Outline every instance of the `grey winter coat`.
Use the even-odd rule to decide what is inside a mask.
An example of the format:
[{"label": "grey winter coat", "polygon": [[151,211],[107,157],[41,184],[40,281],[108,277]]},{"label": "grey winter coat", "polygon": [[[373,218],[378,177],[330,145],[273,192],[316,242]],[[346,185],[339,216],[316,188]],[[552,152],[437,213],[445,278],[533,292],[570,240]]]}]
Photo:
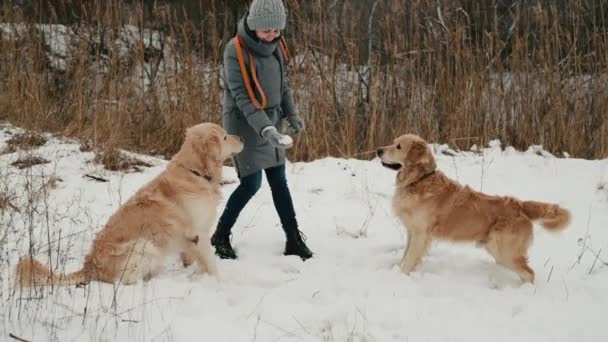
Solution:
[{"label": "grey winter coat", "polygon": [[[285,163],[285,150],[275,148],[261,136],[261,132],[264,127],[271,125],[275,126],[280,132],[281,120],[289,116],[296,116],[297,112],[287,78],[287,69],[277,42],[271,43],[263,43],[252,37],[247,31],[243,18],[238,25],[238,34],[253,56],[258,80],[267,98],[267,106],[262,110],[256,109],[249,97],[243,78],[237,56],[233,38],[227,45],[224,52],[224,68],[223,73],[225,88],[223,102],[223,126],[229,134],[239,135],[244,141],[244,150],[234,157],[235,166],[240,179],[259,170],[281,165]],[[243,48],[243,54],[247,70],[250,70],[248,51]],[[252,84],[257,99],[261,104],[261,98],[258,93],[256,87]],[[251,74],[248,79],[252,80]]]}]

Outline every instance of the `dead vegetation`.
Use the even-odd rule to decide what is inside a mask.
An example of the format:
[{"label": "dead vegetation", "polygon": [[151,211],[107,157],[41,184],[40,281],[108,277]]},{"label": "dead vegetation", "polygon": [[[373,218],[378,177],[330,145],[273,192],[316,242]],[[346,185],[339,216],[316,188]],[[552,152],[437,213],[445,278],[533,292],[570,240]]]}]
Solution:
[{"label": "dead vegetation", "polygon": [[115,171],[126,171],[141,172],[143,167],[151,167],[152,165],[148,163],[131,156],[129,156],[117,149],[112,147],[110,147],[98,152],[95,155],[94,162],[103,165],[106,170]]},{"label": "dead vegetation", "polygon": [[0,211],[9,210],[9,209],[16,210],[17,210],[17,207],[12,203],[15,199],[15,195],[6,193],[7,192],[0,191]]},{"label": "dead vegetation", "polygon": [[47,138],[41,134],[35,132],[27,131],[28,132],[20,133],[15,135],[6,142],[8,147],[13,151],[20,149],[21,150],[29,150],[38,147],[42,146],[47,143]]},{"label": "dead vegetation", "polygon": [[31,155],[29,156],[22,157],[15,161],[16,162],[11,163],[12,166],[15,166],[20,169],[23,169],[38,165],[46,164],[50,163],[50,161],[46,159],[39,156]]},{"label": "dead vegetation", "polygon": [[8,145],[5,146],[1,148],[0,149],[0,155],[8,154],[13,153],[17,151],[14,146]]},{"label": "dead vegetation", "polygon": [[[285,34],[294,58],[290,75],[295,99],[307,124],[305,132],[297,137],[289,155],[291,160],[310,160],[326,156],[370,158],[375,147],[387,144],[392,137],[408,131],[440,144],[457,142],[460,149],[486,145],[494,139],[523,150],[532,145],[541,145],[553,154],[587,158],[604,158],[608,153],[608,45],[608,6],[601,0],[476,1],[466,0],[334,1],[330,2],[286,0],[290,20]],[[83,139],[94,149],[111,142],[118,149],[172,156],[180,145],[185,127],[204,121],[220,122],[223,91],[221,76],[223,48],[234,35],[236,22],[244,13],[248,1],[231,1],[219,6],[215,0],[185,1],[90,1],[44,0],[39,5],[0,6],[0,22],[13,24],[3,26],[0,38],[0,117],[25,128],[56,132]],[[129,167],[123,162],[109,162],[112,168]],[[38,19],[49,25],[36,25]]]}]

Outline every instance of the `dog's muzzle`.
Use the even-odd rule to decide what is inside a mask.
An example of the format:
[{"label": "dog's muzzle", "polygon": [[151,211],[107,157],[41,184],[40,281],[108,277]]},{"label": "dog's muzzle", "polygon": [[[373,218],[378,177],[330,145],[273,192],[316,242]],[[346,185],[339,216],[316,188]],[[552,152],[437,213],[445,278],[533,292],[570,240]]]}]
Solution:
[{"label": "dog's muzzle", "polygon": [[381,161],[381,163],[384,167],[397,171],[401,169],[401,164],[397,163],[388,163],[381,159],[384,154],[384,150],[382,149],[378,149],[377,152],[377,154]]},{"label": "dog's muzzle", "polygon": [[241,139],[240,144],[240,146],[237,152],[234,152],[230,154],[230,157],[233,157],[241,152],[244,148],[244,144]]}]

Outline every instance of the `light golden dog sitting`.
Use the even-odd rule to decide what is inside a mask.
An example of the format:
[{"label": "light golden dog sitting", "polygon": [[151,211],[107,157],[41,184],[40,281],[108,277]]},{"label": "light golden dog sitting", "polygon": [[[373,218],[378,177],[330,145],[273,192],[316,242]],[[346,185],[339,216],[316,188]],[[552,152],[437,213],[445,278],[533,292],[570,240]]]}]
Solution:
[{"label": "light golden dog sitting", "polygon": [[533,221],[540,221],[544,228],[551,231],[561,231],[570,223],[570,215],[569,211],[557,205],[533,201],[522,201],[511,197],[493,196],[477,192],[450,179],[437,169],[434,158],[426,142],[421,138],[411,133],[397,138],[392,145],[378,149],[377,153],[384,166],[399,171],[396,178],[396,189],[393,199],[393,210],[405,226],[408,233],[407,245],[400,265],[403,272],[410,273],[420,262],[427,252],[433,239],[440,239],[454,241],[473,241],[484,247],[499,263],[516,272],[523,282],[534,282],[534,272],[528,265],[527,251],[533,240]]},{"label": "light golden dog sitting", "polygon": [[22,286],[47,285],[65,285],[86,283],[93,281],[112,283],[119,281],[125,284],[132,284],[140,280],[148,280],[161,271],[165,257],[180,254],[185,267],[195,260],[198,272],[207,272],[213,275],[217,274],[215,259],[210,245],[209,234],[216,217],[216,209],[221,196],[222,166],[224,160],[241,151],[242,145],[239,136],[227,135],[220,126],[210,123],[203,123],[187,129],[185,140],[180,149],[168,164],[165,170],[138,191],[112,215],[104,227],[96,236],[81,270],[67,274],[51,273],[48,268],[30,256],[21,259],[16,268],[17,283]]}]

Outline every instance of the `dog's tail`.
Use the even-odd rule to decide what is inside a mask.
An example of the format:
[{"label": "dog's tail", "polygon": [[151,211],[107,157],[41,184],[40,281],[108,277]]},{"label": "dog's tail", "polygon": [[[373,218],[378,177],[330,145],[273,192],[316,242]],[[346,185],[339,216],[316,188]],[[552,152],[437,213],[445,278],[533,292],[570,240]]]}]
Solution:
[{"label": "dog's tail", "polygon": [[61,286],[78,285],[76,284],[86,283],[90,280],[87,275],[84,269],[75,272],[64,274],[54,273],[50,272],[49,268],[29,255],[20,259],[16,268],[16,280],[18,285],[22,287],[41,286],[48,285]]},{"label": "dog's tail", "polygon": [[556,204],[552,204],[534,201],[523,201],[523,210],[531,220],[539,220],[544,228],[550,231],[560,231],[564,229],[569,225],[571,218],[571,214],[567,209],[563,208]]}]

